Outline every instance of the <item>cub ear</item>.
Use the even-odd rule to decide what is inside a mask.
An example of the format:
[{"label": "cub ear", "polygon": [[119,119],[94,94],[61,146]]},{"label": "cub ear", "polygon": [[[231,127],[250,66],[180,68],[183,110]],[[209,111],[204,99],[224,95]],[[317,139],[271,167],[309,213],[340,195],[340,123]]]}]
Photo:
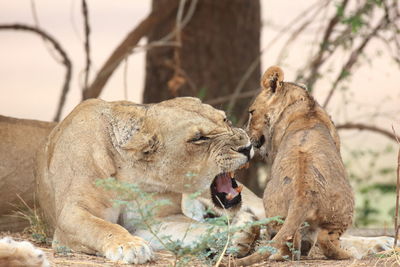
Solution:
[{"label": "cub ear", "polygon": [[269,89],[274,93],[282,87],[283,85],[284,74],[282,69],[278,66],[270,66],[265,72],[262,77],[261,81],[261,85],[263,89]]}]

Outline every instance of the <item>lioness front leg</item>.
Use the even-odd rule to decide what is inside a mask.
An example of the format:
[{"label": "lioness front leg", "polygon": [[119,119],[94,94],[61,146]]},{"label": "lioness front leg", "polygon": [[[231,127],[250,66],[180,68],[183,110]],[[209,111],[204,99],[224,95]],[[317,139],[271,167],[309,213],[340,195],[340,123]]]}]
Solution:
[{"label": "lioness front leg", "polygon": [[[369,237],[345,235],[340,238],[340,246],[344,249],[353,257],[357,259],[361,259],[366,256],[389,250],[393,248],[394,241],[394,237],[385,236]],[[396,245],[399,246],[400,242]]]},{"label": "lioness front leg", "polygon": [[[131,235],[128,231],[121,226],[107,221],[93,214],[82,208],[66,209],[66,207],[63,211],[58,220],[58,224],[55,230],[53,242],[53,249],[61,246],[65,246],[73,250],[92,254],[96,253],[100,253],[107,258],[114,261],[121,261],[125,263],[131,263],[138,264],[147,262],[154,258],[153,252],[147,242],[140,237]],[[71,213],[67,210],[74,210]]]}]

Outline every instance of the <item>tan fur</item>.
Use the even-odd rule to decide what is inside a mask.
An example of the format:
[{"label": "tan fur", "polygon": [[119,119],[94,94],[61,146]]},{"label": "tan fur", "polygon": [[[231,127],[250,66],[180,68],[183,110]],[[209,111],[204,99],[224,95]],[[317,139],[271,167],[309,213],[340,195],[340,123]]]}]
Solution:
[{"label": "tan fur", "polygon": [[35,248],[32,244],[26,241],[17,242],[10,238],[6,237],[7,238],[0,239],[0,266],[5,267],[48,267],[50,266],[46,258],[44,253],[39,249]]},{"label": "tan fur", "polygon": [[8,216],[16,209],[13,205],[18,204],[23,206],[17,195],[19,195],[26,203],[32,207],[33,203],[34,183],[34,175],[35,155],[38,149],[45,141],[49,133],[55,125],[55,123],[32,120],[18,119],[2,116],[0,116],[0,194],[1,198],[0,203],[0,231],[21,231],[27,226],[27,222],[17,218]]},{"label": "tan fur", "polygon": [[[151,105],[139,105],[128,102],[107,102],[95,99],[86,101],[77,106],[65,119],[54,128],[38,157],[37,172],[37,189],[39,201],[45,217],[54,232],[53,247],[66,246],[73,250],[92,254],[99,253],[112,260],[120,260],[130,263],[142,263],[153,259],[152,250],[144,239],[155,240],[147,231],[140,230],[128,223],[130,218],[135,215],[113,206],[112,200],[116,197],[114,193],[95,186],[95,180],[114,176],[118,180],[137,184],[144,191],[154,193],[156,198],[171,200],[171,205],[162,208],[158,215],[161,224],[162,234],[177,238],[185,233],[187,227],[196,224],[193,231],[189,231],[185,241],[193,242],[207,230],[204,223],[195,221],[185,211],[182,195],[204,190],[204,194],[198,201],[197,206],[205,205],[209,198],[209,187],[215,176],[222,172],[234,171],[249,160],[247,156],[236,151],[251,144],[248,136],[243,130],[231,127],[223,112],[201,103],[197,98],[178,98]],[[228,211],[233,218],[239,213],[257,213],[248,208],[239,206]],[[237,243],[254,242],[256,235],[250,229],[250,234],[235,238]],[[246,188],[243,193],[243,199],[258,199]],[[201,135],[207,136],[210,140],[189,141]]]},{"label": "tan fur", "polygon": [[[308,251],[316,241],[326,257],[334,259],[345,259],[350,257],[339,245],[339,239],[343,232],[351,225],[354,206],[353,192],[347,178],[339,150],[340,144],[336,130],[328,115],[308,93],[305,88],[293,83],[281,82],[283,78],[283,71],[278,67],[274,66],[267,70],[261,82],[263,89],[249,109],[251,114],[249,125],[250,137],[255,144],[265,137],[265,142],[260,149],[260,153],[271,167],[268,176],[268,181],[264,193],[263,201],[267,217],[282,216],[285,220],[284,225],[272,224],[267,227],[271,235],[276,234],[272,240],[272,245],[279,250],[270,259],[281,260],[286,256],[299,258],[299,253],[292,254],[286,243],[290,242],[296,250],[301,251],[301,240],[308,243]],[[271,254],[256,253],[238,261],[237,265],[248,265],[266,258]],[[305,222],[309,225],[304,227]]]}]

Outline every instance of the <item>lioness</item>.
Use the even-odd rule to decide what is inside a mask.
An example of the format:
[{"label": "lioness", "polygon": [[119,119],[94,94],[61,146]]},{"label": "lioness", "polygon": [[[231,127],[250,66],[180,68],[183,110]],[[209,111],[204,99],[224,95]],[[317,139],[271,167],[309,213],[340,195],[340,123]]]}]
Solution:
[{"label": "lioness", "polygon": [[[194,98],[177,98],[156,104],[140,105],[125,101],[119,102],[107,102],[96,99],[86,101],[77,106],[49,135],[47,143],[39,153],[36,178],[38,199],[46,220],[53,229],[53,247],[66,246],[73,250],[92,254],[99,253],[112,260],[120,260],[127,263],[143,263],[153,259],[152,247],[158,248],[158,245],[148,231],[135,229],[135,225],[129,225],[129,218],[137,215],[127,213],[123,208],[113,206],[112,200],[116,197],[114,192],[105,190],[95,185],[97,179],[112,177],[120,181],[134,183],[146,192],[156,193],[156,198],[170,200],[172,204],[160,210],[157,216],[161,223],[162,234],[177,239],[183,239],[186,245],[194,243],[206,230],[206,224],[201,222],[202,210],[197,207],[208,204],[217,210],[225,209],[231,214],[234,224],[240,224],[257,219],[253,214],[263,217],[262,201],[235,181],[234,172],[249,161],[254,153],[249,138],[244,130],[232,127],[224,113],[205,104]],[[256,227],[236,233],[233,237],[233,244],[239,248],[239,254],[246,255],[257,236]],[[187,194],[208,189],[194,206],[187,204]],[[241,196],[252,205],[241,208]],[[190,225],[193,230],[185,231]],[[144,239],[152,242],[151,246]]]},{"label": "lioness", "polygon": [[5,267],[50,267],[50,266],[43,251],[37,248],[28,241],[20,241],[22,242],[15,241],[11,238],[8,237],[0,239],[0,266]]},{"label": "lioness", "polygon": [[55,123],[34,120],[20,119],[13,118],[0,115],[0,210],[0,231],[21,231],[30,224],[27,221],[21,218],[10,216],[18,206],[22,205],[21,198],[28,206],[33,206],[35,186],[34,169],[36,162],[35,156],[37,151],[45,141],[48,135],[55,125]]},{"label": "lioness", "polygon": [[339,138],[334,125],[328,115],[308,93],[304,87],[288,82],[283,82],[284,75],[282,70],[275,66],[268,69],[262,77],[261,84],[263,89],[249,109],[250,116],[248,125],[250,138],[266,161],[271,167],[268,174],[268,179],[263,198],[265,210],[267,217],[282,216],[285,220],[283,224],[272,224],[268,226],[268,232],[272,240],[271,245],[277,249],[276,254],[264,253],[257,253],[237,261],[237,265],[248,265],[267,257],[274,260],[281,260],[289,256],[299,260],[300,253],[306,255],[316,242],[326,257],[333,259],[346,259],[350,257],[348,253],[340,248],[339,239],[343,232],[351,225],[354,206],[353,192],[349,183],[340,154],[340,145]]}]

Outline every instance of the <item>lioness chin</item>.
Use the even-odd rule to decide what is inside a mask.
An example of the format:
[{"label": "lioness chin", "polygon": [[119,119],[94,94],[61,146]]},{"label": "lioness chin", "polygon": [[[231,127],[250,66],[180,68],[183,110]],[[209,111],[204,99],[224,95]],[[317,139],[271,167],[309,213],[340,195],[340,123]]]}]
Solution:
[{"label": "lioness chin", "polygon": [[[156,244],[146,242],[154,239],[148,231],[140,230],[130,223],[130,217],[135,216],[122,208],[113,206],[113,201],[116,197],[115,193],[95,186],[95,180],[112,177],[119,181],[134,183],[143,191],[155,194],[155,198],[169,200],[171,204],[159,210],[156,216],[160,222],[161,235],[183,240],[185,245],[193,244],[207,229],[199,214],[189,214],[186,203],[188,194],[200,191],[205,191],[196,204],[210,206],[221,213],[223,208],[231,215],[234,223],[243,224],[256,219],[252,213],[257,213],[256,206],[241,209],[241,195],[250,201],[258,202],[257,197],[237,183],[234,178],[234,172],[248,163],[254,153],[249,138],[244,130],[232,127],[224,113],[205,104],[194,98],[177,98],[156,104],[139,105],[128,102],[107,102],[100,100],[89,100],[80,104],[60,123],[51,132],[45,145],[38,155],[36,178],[38,199],[45,218],[54,231],[53,247],[65,246],[73,250],[93,254],[101,254],[112,260],[130,263],[143,263],[153,259],[152,247],[158,248]],[[233,244],[238,246],[239,252],[246,255],[257,236],[257,228],[251,228],[233,235]],[[193,230],[185,231],[190,225]]]},{"label": "lioness chin", "polygon": [[339,239],[343,232],[351,225],[352,221],[354,202],[352,189],[347,178],[340,154],[340,143],[335,127],[327,114],[308,93],[305,88],[296,84],[283,81],[283,71],[278,67],[270,67],[263,76],[261,83],[263,89],[249,109],[250,115],[248,127],[249,134],[252,141],[271,168],[268,174],[268,179],[263,198],[266,215],[268,217],[280,216],[286,220],[282,225],[274,223],[268,225],[268,233],[272,240],[271,245],[277,249],[277,253],[273,254],[258,252],[250,256],[237,261],[237,265],[248,265],[267,258],[275,260],[282,260],[286,258],[299,259],[300,253],[306,256],[316,242],[326,257],[333,259],[346,259],[350,257],[348,253],[340,248]]}]

